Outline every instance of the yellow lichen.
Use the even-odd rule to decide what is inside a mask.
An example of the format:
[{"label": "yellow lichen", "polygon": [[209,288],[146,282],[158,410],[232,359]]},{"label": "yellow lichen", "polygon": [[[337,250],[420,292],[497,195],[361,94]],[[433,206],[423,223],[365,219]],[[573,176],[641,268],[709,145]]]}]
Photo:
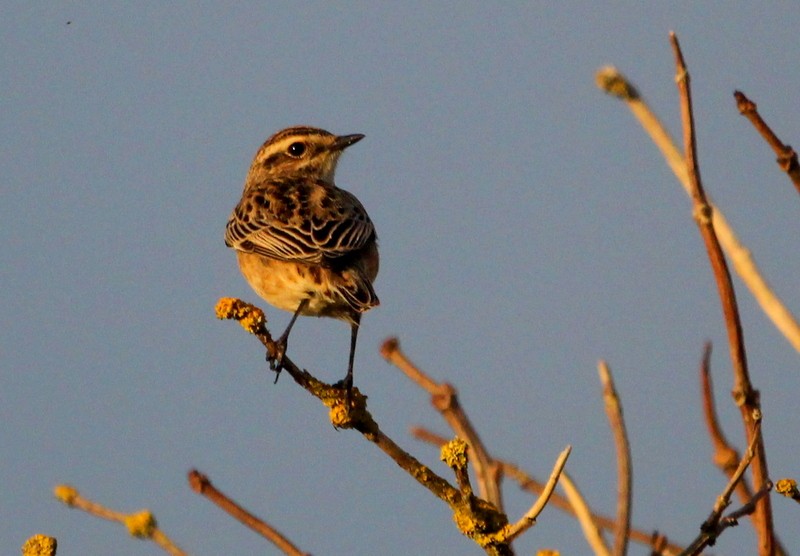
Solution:
[{"label": "yellow lichen", "polygon": [[220,298],[215,307],[215,314],[218,319],[229,319],[234,318],[234,310],[236,305],[240,300],[233,298]]},{"label": "yellow lichen", "polygon": [[443,461],[451,468],[464,468],[467,464],[467,443],[458,438],[454,438],[454,439],[445,444],[441,449],[440,458]]},{"label": "yellow lichen", "polygon": [[330,406],[329,417],[332,424],[335,428],[350,428],[352,420],[347,407],[342,403],[332,403]]},{"label": "yellow lichen", "polygon": [[137,513],[129,515],[125,517],[124,523],[131,535],[140,538],[150,538],[157,526],[156,520],[150,511],[146,510],[143,510]]},{"label": "yellow lichen", "polygon": [[55,497],[64,503],[69,506],[73,505],[75,500],[79,495],[78,491],[73,487],[69,485],[57,485],[54,489],[53,494],[54,492]]},{"label": "yellow lichen", "polygon": [[57,541],[55,538],[40,534],[38,534],[29,538],[22,547],[22,556],[55,556],[57,547]]},{"label": "yellow lichen", "polygon": [[453,519],[459,531],[467,537],[472,538],[476,535],[477,523],[473,515],[465,508],[458,508],[453,515]]},{"label": "yellow lichen", "polygon": [[251,333],[256,333],[266,322],[266,317],[263,311],[254,305],[247,303],[235,298],[220,298],[215,307],[216,318],[237,320],[245,330]]},{"label": "yellow lichen", "polygon": [[794,479],[788,478],[784,478],[776,481],[775,488],[776,492],[784,496],[791,498],[795,498],[800,497],[800,493],[798,490],[797,483]]}]

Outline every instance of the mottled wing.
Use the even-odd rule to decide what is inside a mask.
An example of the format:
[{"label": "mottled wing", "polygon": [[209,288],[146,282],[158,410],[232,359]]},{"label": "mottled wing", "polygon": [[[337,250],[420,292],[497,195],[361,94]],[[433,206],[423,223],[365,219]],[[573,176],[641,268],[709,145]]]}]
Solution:
[{"label": "mottled wing", "polygon": [[307,179],[274,179],[263,186],[248,189],[226,225],[225,244],[241,251],[257,253],[273,259],[311,263],[322,263],[340,258],[359,250],[375,239],[375,229],[366,211],[357,198],[348,192],[322,182],[311,182]]}]

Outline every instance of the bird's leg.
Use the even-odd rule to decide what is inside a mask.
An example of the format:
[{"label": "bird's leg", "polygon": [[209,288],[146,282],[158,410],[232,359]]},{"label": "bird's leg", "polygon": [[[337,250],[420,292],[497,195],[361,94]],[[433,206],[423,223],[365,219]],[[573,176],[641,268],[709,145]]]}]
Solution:
[{"label": "bird's leg", "polygon": [[345,405],[349,409],[353,384],[353,371],[354,359],[361,315],[361,314],[357,312],[351,325],[351,339],[347,373],[342,383],[345,390]]},{"label": "bird's leg", "polygon": [[270,369],[277,373],[275,381],[277,382],[278,377],[283,367],[283,362],[286,350],[288,337],[291,330],[300,313],[306,308],[309,302],[308,297],[307,299],[302,300],[298,306],[285,330],[275,342],[276,348],[276,352],[274,357],[271,357],[268,352],[267,357],[270,364]]}]

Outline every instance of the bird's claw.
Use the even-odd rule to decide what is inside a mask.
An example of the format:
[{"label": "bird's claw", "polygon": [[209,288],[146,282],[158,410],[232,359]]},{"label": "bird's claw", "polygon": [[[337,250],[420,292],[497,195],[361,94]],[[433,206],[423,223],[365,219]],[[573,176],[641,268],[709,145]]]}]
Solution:
[{"label": "bird's claw", "polygon": [[274,350],[267,350],[267,361],[269,362],[270,370],[276,372],[276,376],[275,383],[284,367],[284,361],[286,349],[286,343],[285,339],[280,339],[274,343]]}]

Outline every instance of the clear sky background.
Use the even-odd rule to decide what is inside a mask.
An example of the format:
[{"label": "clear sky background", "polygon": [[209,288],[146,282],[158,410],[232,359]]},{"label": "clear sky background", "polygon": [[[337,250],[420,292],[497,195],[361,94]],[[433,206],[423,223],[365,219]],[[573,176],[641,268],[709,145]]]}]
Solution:
[{"label": "clear sky background", "polygon": [[[713,369],[723,425],[730,439],[743,448],[741,419],[728,394],[732,382],[723,323],[711,271],[684,192],[625,107],[595,89],[594,72],[611,62],[633,79],[675,136],[680,132],[669,30],[677,31],[692,74],[703,181],[788,307],[800,312],[800,199],[768,149],[734,107],[733,89],[748,93],[785,141],[800,145],[800,7],[795,3],[484,3],[263,3],[23,2],[6,2],[0,22],[0,169],[0,307],[0,552],[13,555],[28,536],[40,532],[58,537],[61,554],[156,555],[156,546],[129,538],[120,527],[65,508],[51,494],[54,484],[71,483],[87,496],[124,512],[150,507],[167,533],[192,555],[278,554],[273,547],[190,491],[184,476],[193,466],[311,554],[480,554],[479,549],[455,530],[450,511],[355,432],[332,430],[325,409],[285,376],[274,386],[259,343],[234,323],[214,319],[213,304],[225,295],[263,304],[243,281],[222,235],[253,155],[265,138],[288,125],[306,124],[367,137],[343,156],[336,183],[358,195],[379,229],[382,261],[376,288],[383,304],[364,318],[354,378],[386,432],[449,480],[437,450],[409,438],[408,426],[420,424],[450,434],[424,395],[378,355],[383,339],[396,334],[407,353],[436,379],[452,382],[490,451],[543,479],[566,444],[574,446],[567,468],[595,510],[614,513],[616,484],[614,452],[596,371],[597,359],[609,360],[622,398],[634,455],[634,524],[685,544],[694,537],[726,480],[714,466],[701,414],[697,370],[704,340],[714,342]],[[762,394],[770,471],[773,478],[800,475],[797,399],[800,360],[736,279],[753,381]],[[340,321],[306,318],[297,323],[288,350],[294,361],[330,382],[345,375],[349,331]],[[517,545],[519,555],[550,546],[570,555],[589,553],[577,523],[551,507]],[[776,528],[787,547],[800,547],[797,504],[774,497]],[[746,523],[721,537],[716,554],[754,553],[752,528]],[[515,520],[533,501],[509,482],[506,489],[508,512]],[[290,315],[267,308],[273,331],[281,332]]]}]

